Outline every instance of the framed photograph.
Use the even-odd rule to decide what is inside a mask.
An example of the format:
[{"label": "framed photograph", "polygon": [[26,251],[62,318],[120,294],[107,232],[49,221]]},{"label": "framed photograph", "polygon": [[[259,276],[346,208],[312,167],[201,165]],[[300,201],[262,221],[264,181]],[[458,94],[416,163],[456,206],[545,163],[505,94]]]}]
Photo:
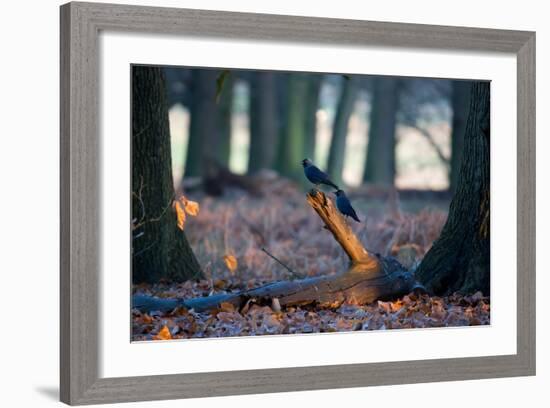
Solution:
[{"label": "framed photograph", "polygon": [[71,2],[61,7],[61,401],[73,405],[306,390],[531,375],[535,375],[535,33],[531,32]]}]

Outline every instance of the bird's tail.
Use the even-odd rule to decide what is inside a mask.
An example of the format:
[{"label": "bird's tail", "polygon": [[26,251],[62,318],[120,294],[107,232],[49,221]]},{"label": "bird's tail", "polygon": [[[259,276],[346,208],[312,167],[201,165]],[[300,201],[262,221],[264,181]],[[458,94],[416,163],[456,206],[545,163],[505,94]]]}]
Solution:
[{"label": "bird's tail", "polygon": [[326,184],[336,189],[336,190],[340,190],[340,188],[334,183],[330,180],[327,179],[326,182]]},{"label": "bird's tail", "polygon": [[353,213],[352,218],[356,221],[360,223],[361,222],[356,213]]}]

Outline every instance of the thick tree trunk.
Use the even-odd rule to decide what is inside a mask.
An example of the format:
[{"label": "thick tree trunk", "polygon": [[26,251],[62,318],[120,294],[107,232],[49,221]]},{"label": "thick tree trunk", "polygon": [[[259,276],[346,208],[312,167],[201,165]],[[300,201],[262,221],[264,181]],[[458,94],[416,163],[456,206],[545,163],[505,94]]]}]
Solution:
[{"label": "thick tree trunk", "polygon": [[262,169],[268,169],[272,168],[274,160],[279,132],[277,118],[278,114],[277,107],[277,100],[276,77],[274,73],[270,72],[258,72],[252,74],[251,85],[250,112],[250,152],[248,166],[248,173],[251,174],[255,173]]},{"label": "thick tree trunk", "polygon": [[203,176],[203,167],[205,155],[210,154],[212,147],[216,142],[217,109],[216,102],[216,81],[219,71],[207,69],[195,69],[192,73],[192,99],[190,113],[190,120],[189,139],[185,164],[185,177]]},{"label": "thick tree trunk", "polygon": [[327,169],[333,180],[337,185],[342,185],[342,177],[344,165],[346,141],[349,119],[352,113],[356,101],[358,81],[355,76],[343,80],[342,93],[338,105],[333,127],[332,138],[329,153]]},{"label": "thick tree trunk", "polygon": [[471,87],[470,81],[453,81],[452,86],[452,104],[453,116],[452,123],[451,146],[450,182],[450,190],[454,193],[457,189],[464,144],[464,136],[468,117]]},{"label": "thick tree trunk", "polygon": [[488,82],[479,82],[472,85],[470,106],[464,141],[464,150],[457,189],[450,206],[448,218],[440,236],[426,255],[417,271],[417,278],[430,290],[437,294],[448,294],[457,291],[464,293],[482,291],[485,295],[489,295],[490,269],[490,183],[490,86]]},{"label": "thick tree trunk", "polygon": [[174,190],[172,178],[170,140],[165,83],[161,68],[134,66],[132,70],[132,221],[133,227],[132,254],[132,278],[134,283],[145,282],[157,282],[162,279],[179,281],[202,276],[200,267],[182,231],[177,228],[176,214],[172,208],[172,202],[174,198]]},{"label": "thick tree trunk", "polygon": [[366,162],[363,179],[366,182],[389,186],[393,186],[395,177],[395,143],[396,113],[398,105],[398,80],[394,78],[382,77],[374,79],[374,90],[370,118],[369,133]]},{"label": "thick tree trunk", "polygon": [[181,306],[198,311],[218,308],[222,302],[229,302],[239,308],[243,307],[250,301],[257,303],[271,303],[275,298],[283,306],[314,304],[331,307],[336,307],[345,302],[364,304],[380,299],[396,297],[410,292],[416,284],[412,274],[405,270],[394,258],[383,258],[376,254],[371,254],[366,250],[337,209],[333,201],[317,190],[312,190],[307,197],[308,202],[323,221],[327,230],[331,232],[335,239],[339,243],[350,259],[349,269],[342,274],[309,278],[298,280],[277,282],[254,289],[231,294],[223,294],[193,299],[160,299],[147,296],[133,296],[132,306],[143,311],[158,310],[168,310]]}]

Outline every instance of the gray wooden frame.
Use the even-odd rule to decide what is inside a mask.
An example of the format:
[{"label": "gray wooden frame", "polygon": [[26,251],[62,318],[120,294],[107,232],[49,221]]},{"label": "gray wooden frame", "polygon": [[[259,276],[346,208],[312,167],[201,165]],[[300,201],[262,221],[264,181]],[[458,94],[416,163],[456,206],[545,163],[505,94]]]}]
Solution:
[{"label": "gray wooden frame", "polygon": [[[535,375],[535,33],[531,32],[301,17],[87,3],[69,3],[61,7],[61,261],[61,359],[60,363],[61,401],[70,404],[87,404],[321,389],[531,375]],[[309,367],[119,378],[98,378],[99,225],[99,187],[98,62],[98,35],[101,30],[231,38],[349,45],[358,47],[370,45],[512,53],[517,56],[517,122],[518,164],[517,207],[518,211],[517,276],[517,355]]]}]

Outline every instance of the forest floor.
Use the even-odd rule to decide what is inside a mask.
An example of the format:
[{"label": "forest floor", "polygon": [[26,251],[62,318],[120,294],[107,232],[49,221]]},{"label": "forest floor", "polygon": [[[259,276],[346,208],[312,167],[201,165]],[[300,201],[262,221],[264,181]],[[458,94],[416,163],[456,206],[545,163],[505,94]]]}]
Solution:
[{"label": "forest floor", "polygon": [[[261,196],[252,196],[237,189],[228,189],[222,197],[208,197],[201,193],[189,194],[187,198],[200,204],[198,216],[186,218],[184,231],[203,269],[206,279],[175,284],[166,282],[153,285],[142,284],[133,286],[133,293],[169,298],[193,298],[254,288],[274,281],[294,279],[294,275],[267,255],[261,248],[266,249],[298,275],[305,277],[334,274],[345,271],[348,264],[346,255],[305,200],[305,191],[282,179],[274,179],[263,184]],[[132,341],[278,334],[311,333],[343,331],[485,325],[490,324],[490,301],[480,293],[464,296],[456,294],[446,297],[434,297],[412,293],[402,298],[365,305],[344,304],[335,309],[321,309],[316,306],[281,308],[276,302],[270,306],[248,305],[238,311],[230,304],[222,304],[218,310],[198,313],[193,310],[177,309],[169,313],[132,311]],[[369,251],[395,256],[408,269],[414,268],[438,236],[445,221],[448,199],[399,198],[396,194],[382,195],[374,191],[349,193],[362,223],[352,223],[353,230]]]}]

